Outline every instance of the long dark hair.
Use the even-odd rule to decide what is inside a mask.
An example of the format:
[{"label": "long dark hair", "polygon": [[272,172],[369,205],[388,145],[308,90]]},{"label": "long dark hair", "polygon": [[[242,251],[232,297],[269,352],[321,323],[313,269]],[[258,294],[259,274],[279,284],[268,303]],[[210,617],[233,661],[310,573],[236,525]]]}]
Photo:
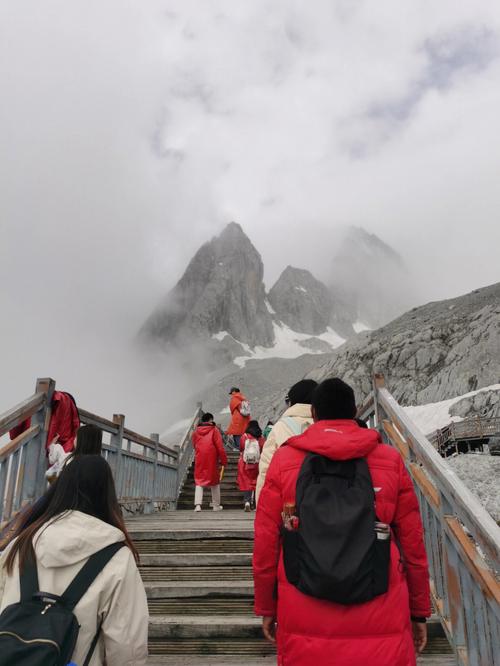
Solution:
[{"label": "long dark hair", "polygon": [[100,428],[92,424],[81,426],[80,427],[77,432],[75,449],[72,453],[72,457],[84,455],[101,455],[102,451],[102,438],[103,434]]},{"label": "long dark hair", "polygon": [[33,538],[42,527],[47,526],[69,511],[76,510],[95,517],[121,530],[124,534],[125,542],[132,552],[137,562],[139,561],[138,553],[126,529],[117,498],[112,473],[108,464],[101,456],[95,455],[76,456],[71,463],[64,468],[55,484],[42,513],[32,523],[29,518],[24,524],[30,523],[21,533],[13,544],[7,556],[5,565],[8,574],[12,574],[16,556],[19,555],[19,565],[21,570],[27,560],[34,558]]},{"label": "long dark hair", "polygon": [[257,420],[251,420],[248,424],[246,431],[246,433],[257,439],[259,439],[262,435],[262,431]]}]

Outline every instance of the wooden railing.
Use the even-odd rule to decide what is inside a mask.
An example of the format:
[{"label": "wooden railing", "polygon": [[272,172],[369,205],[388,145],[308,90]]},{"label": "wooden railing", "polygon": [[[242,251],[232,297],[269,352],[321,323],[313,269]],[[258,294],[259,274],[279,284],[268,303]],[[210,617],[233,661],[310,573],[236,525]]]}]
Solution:
[{"label": "wooden railing", "polygon": [[361,418],[375,418],[376,425],[387,441],[399,450],[411,475],[420,503],[431,576],[431,586],[434,604],[461,666],[500,666],[500,527],[439,454],[385,387],[383,376],[375,375],[373,394],[360,411]]},{"label": "wooden railing", "polygon": [[500,417],[495,417],[491,418],[478,416],[474,416],[457,422],[453,422],[443,428],[436,430],[433,434],[429,436],[429,440],[434,444],[440,452],[450,443],[465,440],[489,439],[488,438],[500,435]]},{"label": "wooden railing", "polygon": [[[175,508],[179,491],[192,459],[191,433],[198,423],[202,405],[198,405],[189,427],[181,441],[179,447],[171,448],[160,443],[158,434],[154,433],[147,437],[125,427],[125,416],[116,413],[110,420],[79,408],[81,423],[95,425],[102,429],[104,435],[103,454],[112,468],[119,501],[124,511],[149,513],[155,510]],[[0,449],[0,529],[4,528],[26,505],[31,503],[46,490],[45,472],[47,468],[46,453],[46,441],[51,412],[51,402],[56,383],[51,379],[38,379],[35,394],[15,407],[0,415],[0,437],[30,417],[32,426]]]}]

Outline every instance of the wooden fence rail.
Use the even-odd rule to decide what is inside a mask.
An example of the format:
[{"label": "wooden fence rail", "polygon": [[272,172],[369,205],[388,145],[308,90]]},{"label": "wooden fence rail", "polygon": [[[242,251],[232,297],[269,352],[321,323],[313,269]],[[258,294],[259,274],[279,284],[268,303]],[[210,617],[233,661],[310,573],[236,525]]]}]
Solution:
[{"label": "wooden fence rail", "polygon": [[500,527],[439,454],[385,387],[383,377],[376,374],[373,393],[365,406],[360,411],[361,417],[374,419],[385,440],[399,450],[412,477],[420,503],[431,575],[433,600],[449,640],[455,651],[460,666],[500,666]]},{"label": "wooden fence rail", "polygon": [[[175,508],[180,488],[192,460],[191,434],[199,421],[202,405],[198,405],[190,424],[178,447],[172,448],[159,442],[159,434],[153,433],[148,437],[125,428],[125,415],[115,414],[111,420],[94,414],[83,409],[79,409],[81,424],[94,424],[109,435],[109,442],[103,443],[103,455],[109,463],[114,475],[118,499],[124,511],[149,513],[155,510]],[[30,417],[32,426],[0,449],[0,529],[4,528],[20,511],[43,493],[46,487],[45,472],[47,468],[46,455],[46,441],[51,412],[51,402],[56,382],[51,379],[39,379],[33,396],[0,415],[0,437]]]}]

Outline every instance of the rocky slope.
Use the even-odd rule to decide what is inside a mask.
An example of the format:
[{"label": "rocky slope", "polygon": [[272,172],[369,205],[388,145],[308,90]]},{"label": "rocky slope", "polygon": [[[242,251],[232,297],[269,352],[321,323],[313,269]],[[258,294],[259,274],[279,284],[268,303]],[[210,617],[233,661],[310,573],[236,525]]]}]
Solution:
[{"label": "rocky slope", "polygon": [[345,304],[335,300],[331,291],[321,282],[314,277],[309,271],[288,266],[283,272],[269,293],[268,299],[278,318],[293,330],[302,333],[307,333],[314,336],[324,334],[330,326],[344,338],[351,337],[354,333],[352,322]]},{"label": "rocky slope", "polygon": [[371,379],[373,372],[384,372],[388,386],[397,400],[406,405],[426,404],[461,395],[478,388],[496,384],[500,378],[500,282],[454,299],[431,303],[414,309],[387,325],[371,333],[362,333],[335,351],[324,364],[312,371],[309,376],[319,380],[332,376],[340,376],[354,386],[359,402],[371,391]]},{"label": "rocky slope", "polygon": [[212,335],[226,332],[236,340],[252,347],[256,345],[271,346],[274,340],[272,317],[266,305],[266,297],[263,279],[263,264],[260,255],[237,223],[230,223],[219,236],[204,244],[193,258],[179,282],[146,322],[141,332],[143,339],[152,339],[167,344],[178,344],[185,345],[187,341],[209,341]]}]

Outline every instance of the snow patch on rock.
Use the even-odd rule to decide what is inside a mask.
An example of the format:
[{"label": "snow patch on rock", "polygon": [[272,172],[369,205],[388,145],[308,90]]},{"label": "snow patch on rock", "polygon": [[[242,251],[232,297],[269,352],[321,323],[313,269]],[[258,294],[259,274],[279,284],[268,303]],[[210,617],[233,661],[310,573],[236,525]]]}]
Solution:
[{"label": "snow patch on rock", "polygon": [[[253,359],[282,358],[295,358],[307,353],[322,353],[313,351],[301,343],[311,340],[311,334],[298,333],[282,323],[273,322],[275,340],[275,344],[271,347],[256,346],[252,351],[250,348],[245,349],[248,355],[237,357],[233,362],[240,367],[244,367],[247,361]],[[325,342],[330,346],[332,350],[343,344],[346,340],[329,327],[325,333],[314,337],[321,341]]]},{"label": "snow patch on rock", "polygon": [[353,323],[353,328],[356,333],[359,333],[372,330],[368,325],[363,322],[359,320]]},{"label": "snow patch on rock", "polygon": [[500,391],[500,384],[496,384],[446,400],[417,406],[408,406],[404,408],[408,415],[420,429],[424,434],[429,435],[453,422],[458,422],[464,420],[462,417],[450,414],[451,407],[465,398],[472,398],[481,393],[492,391]]}]

